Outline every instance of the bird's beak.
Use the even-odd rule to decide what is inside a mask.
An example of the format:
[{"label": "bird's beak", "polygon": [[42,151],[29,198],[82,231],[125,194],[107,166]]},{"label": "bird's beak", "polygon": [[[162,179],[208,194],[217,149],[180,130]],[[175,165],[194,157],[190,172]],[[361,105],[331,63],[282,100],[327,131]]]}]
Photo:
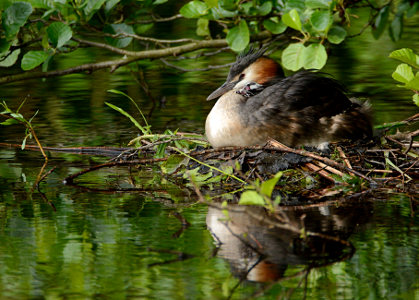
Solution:
[{"label": "bird's beak", "polygon": [[216,99],[232,89],[233,89],[236,83],[237,82],[225,82],[224,84],[214,91],[207,97],[207,101],[213,100]]}]

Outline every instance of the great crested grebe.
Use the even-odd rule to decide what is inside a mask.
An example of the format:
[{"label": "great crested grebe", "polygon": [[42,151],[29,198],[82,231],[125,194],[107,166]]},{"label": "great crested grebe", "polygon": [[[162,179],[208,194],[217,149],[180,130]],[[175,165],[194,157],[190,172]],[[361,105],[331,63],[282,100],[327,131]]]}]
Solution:
[{"label": "great crested grebe", "polygon": [[274,60],[262,55],[264,51],[257,51],[238,56],[237,61],[232,65],[225,83],[209,95],[207,101],[219,98],[206,119],[206,135],[211,145],[215,148],[227,146],[244,146],[263,145],[271,138],[290,146],[310,145],[322,147],[325,143],[349,139],[354,140],[372,137],[372,128],[369,109],[369,105],[360,103],[356,100],[348,98],[342,86],[335,80],[310,71],[301,71],[289,77],[284,77],[281,66]]}]

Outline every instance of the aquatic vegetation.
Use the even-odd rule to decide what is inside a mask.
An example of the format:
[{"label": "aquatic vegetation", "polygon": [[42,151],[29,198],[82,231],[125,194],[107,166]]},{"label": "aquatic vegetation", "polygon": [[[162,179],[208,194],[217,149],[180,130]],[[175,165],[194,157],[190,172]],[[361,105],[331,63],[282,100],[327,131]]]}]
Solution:
[{"label": "aquatic vegetation", "polygon": [[4,126],[8,126],[16,124],[21,124],[25,126],[25,135],[21,145],[21,149],[24,150],[26,145],[27,139],[31,139],[34,138],[46,162],[48,158],[37,136],[34,128],[32,122],[35,117],[38,113],[37,110],[34,115],[28,119],[27,119],[19,112],[26,100],[26,97],[15,111],[14,111],[8,107],[5,101],[0,104],[4,110],[0,112],[0,116],[1,116],[7,119],[6,121],[0,123],[0,125]]}]

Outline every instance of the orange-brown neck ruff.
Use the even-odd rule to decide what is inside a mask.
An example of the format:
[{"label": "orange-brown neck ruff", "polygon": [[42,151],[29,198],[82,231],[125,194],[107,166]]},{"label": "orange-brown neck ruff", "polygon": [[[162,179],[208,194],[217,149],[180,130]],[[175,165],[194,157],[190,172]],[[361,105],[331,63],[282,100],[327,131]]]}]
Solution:
[{"label": "orange-brown neck ruff", "polygon": [[252,78],[252,80],[262,85],[268,82],[274,78],[278,76],[279,76],[280,72],[279,73],[280,68],[279,64],[273,60],[269,58],[265,57],[260,57],[255,63],[250,66],[251,70],[252,75],[253,74],[254,78]]}]

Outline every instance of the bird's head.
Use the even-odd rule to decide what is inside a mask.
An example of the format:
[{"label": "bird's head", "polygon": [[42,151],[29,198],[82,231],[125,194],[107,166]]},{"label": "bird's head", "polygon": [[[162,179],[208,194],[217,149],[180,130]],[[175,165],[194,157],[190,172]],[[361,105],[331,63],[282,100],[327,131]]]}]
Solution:
[{"label": "bird's head", "polygon": [[250,83],[255,82],[261,85],[263,85],[275,78],[279,77],[283,77],[283,74],[281,66],[273,60],[263,55],[265,50],[260,50],[255,52],[251,51],[243,55],[239,55],[235,63],[231,67],[226,82],[207,97],[207,100],[212,100],[221,96],[231,90],[240,89]]}]

